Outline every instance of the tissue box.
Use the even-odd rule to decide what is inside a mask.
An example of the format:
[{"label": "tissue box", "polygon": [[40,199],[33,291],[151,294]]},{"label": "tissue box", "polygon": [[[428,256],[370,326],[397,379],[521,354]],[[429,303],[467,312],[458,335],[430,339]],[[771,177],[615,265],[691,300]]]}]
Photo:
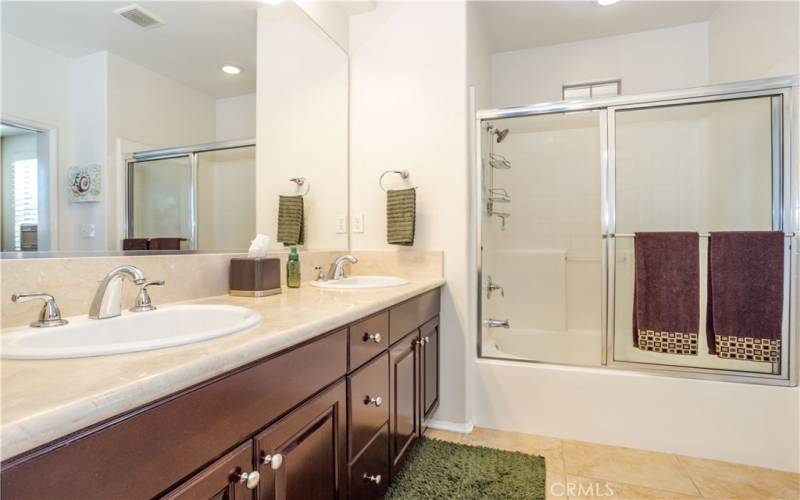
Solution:
[{"label": "tissue box", "polygon": [[280,258],[232,258],[230,262],[229,283],[229,294],[235,296],[262,297],[281,293],[281,273]]}]

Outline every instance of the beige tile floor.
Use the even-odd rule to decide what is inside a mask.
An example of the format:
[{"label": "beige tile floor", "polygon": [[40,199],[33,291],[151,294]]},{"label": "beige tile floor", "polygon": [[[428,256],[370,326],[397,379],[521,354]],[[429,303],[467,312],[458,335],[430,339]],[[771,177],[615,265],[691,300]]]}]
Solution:
[{"label": "beige tile floor", "polygon": [[613,499],[663,499],[706,498],[720,500],[800,499],[800,474],[716,461],[641,450],[480,428],[475,428],[471,434],[461,434],[431,429],[426,432],[429,437],[456,442],[540,455],[546,459],[548,499],[596,498]]}]

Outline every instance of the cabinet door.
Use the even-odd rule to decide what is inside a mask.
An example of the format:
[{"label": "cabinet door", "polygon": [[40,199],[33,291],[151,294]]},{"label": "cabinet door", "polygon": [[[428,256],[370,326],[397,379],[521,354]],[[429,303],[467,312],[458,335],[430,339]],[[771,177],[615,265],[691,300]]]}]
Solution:
[{"label": "cabinet door", "polygon": [[[253,450],[252,443],[248,441],[201,471],[170,493],[165,496],[166,499],[175,499],[198,500],[202,499],[225,500],[241,500],[253,498],[253,491],[247,487],[256,488],[257,476],[252,474]],[[250,485],[246,484],[249,477]]]},{"label": "cabinet door", "polygon": [[426,426],[425,422],[432,414],[437,409],[439,401],[439,354],[440,350],[439,319],[435,318],[422,326],[420,335],[421,339],[422,352],[420,357],[421,365],[421,395],[423,414],[422,431],[424,432]]},{"label": "cabinet door", "polygon": [[256,458],[261,476],[257,497],[262,500],[311,499],[345,499],[347,494],[343,491],[346,483],[346,387],[343,381],[302,405],[255,437]]},{"label": "cabinet door", "polygon": [[419,433],[420,420],[419,415],[419,368],[418,353],[419,329],[403,338],[390,349],[390,451],[392,475],[400,468],[408,450]]}]

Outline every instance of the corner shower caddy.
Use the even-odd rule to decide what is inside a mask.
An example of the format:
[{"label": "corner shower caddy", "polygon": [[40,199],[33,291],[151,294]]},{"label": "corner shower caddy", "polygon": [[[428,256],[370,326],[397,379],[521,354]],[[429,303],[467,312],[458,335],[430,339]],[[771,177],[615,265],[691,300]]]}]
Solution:
[{"label": "corner shower caddy", "polygon": [[[601,219],[600,224],[602,252],[600,267],[601,279],[601,322],[601,368],[643,371],[670,376],[786,386],[796,386],[798,381],[797,353],[798,347],[798,289],[800,279],[792,259],[798,244],[798,227],[800,216],[800,176],[798,170],[797,136],[798,112],[798,88],[800,76],[781,77],[646,94],[573,101],[552,102],[527,106],[477,111],[476,118],[474,204],[476,223],[477,282],[482,285],[476,296],[478,316],[477,348],[479,357],[489,357],[482,352],[483,336],[482,296],[483,292],[483,236],[482,220],[487,214],[487,206],[493,202],[493,186],[484,179],[486,164],[494,159],[491,144],[491,120],[586,111],[598,111],[600,136],[600,157],[597,165],[600,170]],[[634,235],[616,233],[616,115],[618,111],[647,109],[690,104],[729,101],[755,97],[769,98],[771,117],[771,230],[785,232],[784,307],[781,339],[784,346],[779,363],[773,363],[771,372],[763,372],[658,364],[615,359],[615,265],[617,261],[617,241],[630,238]],[[480,151],[488,142],[489,152]],[[540,362],[521,359],[517,361]]]}]

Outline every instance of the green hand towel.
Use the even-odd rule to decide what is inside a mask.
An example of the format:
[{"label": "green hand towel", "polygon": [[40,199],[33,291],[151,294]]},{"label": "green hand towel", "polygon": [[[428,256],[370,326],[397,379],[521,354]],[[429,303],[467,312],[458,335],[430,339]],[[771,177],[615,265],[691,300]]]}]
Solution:
[{"label": "green hand towel", "polygon": [[289,196],[280,195],[279,199],[278,220],[277,241],[284,243],[284,246],[297,245],[302,245],[304,242],[304,214],[303,197],[299,195]]},{"label": "green hand towel", "polygon": [[409,188],[400,190],[389,190],[387,193],[387,243],[392,244],[410,246],[414,245],[416,212],[416,188]]}]

